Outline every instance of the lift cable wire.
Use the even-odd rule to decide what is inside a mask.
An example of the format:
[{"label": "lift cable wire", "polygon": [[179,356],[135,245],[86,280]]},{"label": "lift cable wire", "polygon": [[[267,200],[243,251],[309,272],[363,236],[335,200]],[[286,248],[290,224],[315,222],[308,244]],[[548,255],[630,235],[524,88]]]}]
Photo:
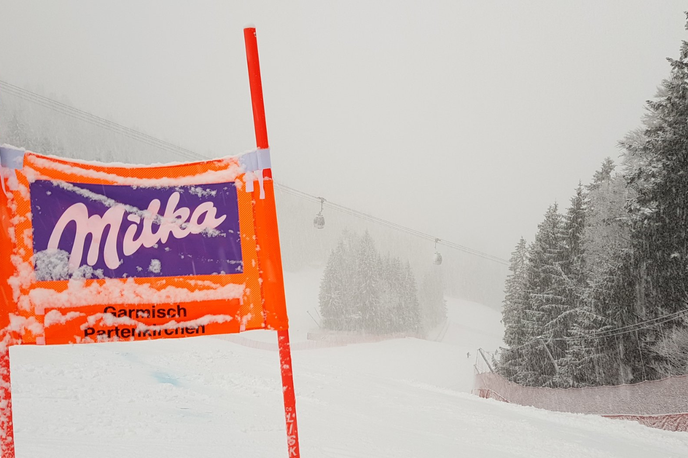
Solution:
[{"label": "lift cable wire", "polygon": [[[488,260],[507,266],[510,264],[507,260],[469,248],[464,246],[414,229],[373,216],[324,199],[325,205],[340,212],[345,213],[366,221],[378,224],[382,226],[426,240],[460,251]],[[276,186],[281,190],[288,193],[317,202],[321,202],[321,198],[290,187],[276,181]]]},{"label": "lift cable wire", "polygon": [[[9,94],[65,115],[117,133],[143,143],[191,160],[208,160],[209,158],[193,151],[159,139],[84,111],[27,90],[7,82],[0,80],[0,89]],[[385,220],[329,201],[298,190],[275,181],[276,186],[285,192],[322,203],[340,212],[345,213],[365,221],[373,223],[426,240],[436,242],[441,245],[506,266],[510,265],[507,260],[466,247],[462,245]]]},{"label": "lift cable wire", "polygon": [[193,151],[181,147],[172,143],[161,140],[149,135],[116,123],[43,96],[24,89],[1,80],[0,81],[0,88],[4,92],[15,96],[24,100],[44,107],[65,115],[120,134],[151,146],[156,147],[183,157],[187,159],[198,160],[208,160],[209,158]]},{"label": "lift cable wire", "polygon": [[509,348],[511,351],[520,349],[536,343],[545,343],[565,341],[576,341],[604,339],[618,336],[653,328],[659,325],[681,318],[688,313],[688,309],[684,309],[677,312],[660,316],[652,319],[642,321],[629,325],[616,328],[597,331],[576,336],[570,336],[555,338],[550,338],[543,336],[537,337],[519,346]]}]

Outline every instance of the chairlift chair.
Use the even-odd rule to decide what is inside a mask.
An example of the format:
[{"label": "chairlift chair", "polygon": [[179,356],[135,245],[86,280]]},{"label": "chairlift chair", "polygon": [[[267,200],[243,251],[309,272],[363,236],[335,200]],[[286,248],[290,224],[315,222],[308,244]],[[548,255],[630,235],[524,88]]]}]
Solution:
[{"label": "chairlift chair", "polygon": [[314,227],[318,229],[323,229],[325,225],[325,219],[322,213],[325,199],[321,197],[319,197],[320,203],[321,205],[319,213],[314,217],[313,223]]}]

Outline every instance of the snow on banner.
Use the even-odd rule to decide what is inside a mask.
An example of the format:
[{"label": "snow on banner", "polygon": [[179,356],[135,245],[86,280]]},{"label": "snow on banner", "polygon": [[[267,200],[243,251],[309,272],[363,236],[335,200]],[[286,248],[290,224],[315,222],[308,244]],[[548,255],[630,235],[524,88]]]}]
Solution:
[{"label": "snow on banner", "polygon": [[[265,296],[283,288],[281,273],[279,252],[260,251],[261,237],[277,237],[277,228],[256,230],[256,222],[273,202],[266,202],[264,187],[273,186],[270,179],[260,180],[260,186],[253,186],[257,164],[254,153],[199,163],[147,167],[111,166],[90,162],[71,161],[25,152],[21,166],[3,169],[5,194],[0,199],[2,215],[2,242],[12,255],[1,257],[6,326],[16,343],[58,344],[188,337],[260,329],[286,330],[288,326],[284,300],[266,301]],[[2,151],[6,157],[12,149],[5,147]]]}]

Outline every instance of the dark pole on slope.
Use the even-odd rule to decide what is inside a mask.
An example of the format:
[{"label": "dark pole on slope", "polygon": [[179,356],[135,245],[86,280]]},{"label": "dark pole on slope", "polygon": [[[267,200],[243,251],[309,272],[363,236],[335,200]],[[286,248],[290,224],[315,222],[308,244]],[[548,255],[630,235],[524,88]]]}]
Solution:
[{"label": "dark pole on slope", "polygon": [[[300,458],[300,454],[296,413],[296,404],[294,388],[290,345],[288,328],[277,331],[284,404],[289,457]],[[255,130],[257,149],[262,150],[269,149],[258,51],[255,27],[244,28],[244,33]],[[271,290],[271,296],[267,299],[285,302],[283,286]],[[281,262],[276,265],[269,266],[272,275],[283,279]],[[265,185],[266,201],[274,202],[274,187]],[[277,221],[276,212],[273,207],[268,213],[272,227],[277,227]],[[262,172],[265,180],[272,180],[271,169],[266,169]],[[279,242],[274,246],[260,248],[279,251]],[[268,288],[264,283],[261,288]],[[260,266],[261,270],[267,266]],[[284,282],[279,282],[282,286]]]}]

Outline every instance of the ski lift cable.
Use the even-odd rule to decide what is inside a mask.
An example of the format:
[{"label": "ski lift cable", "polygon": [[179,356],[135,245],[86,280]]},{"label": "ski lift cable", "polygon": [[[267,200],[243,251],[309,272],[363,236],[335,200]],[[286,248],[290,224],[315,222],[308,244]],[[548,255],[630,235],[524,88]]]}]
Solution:
[{"label": "ski lift cable", "polygon": [[688,309],[684,309],[676,312],[651,319],[639,322],[621,327],[610,330],[602,331],[598,331],[592,334],[599,335],[605,335],[611,333],[628,329],[634,331],[637,329],[631,329],[639,326],[644,329],[643,325],[660,321],[664,322],[678,317],[684,314],[688,313]]},{"label": "ski lift cable", "polygon": [[659,324],[662,324],[677,318],[687,313],[688,313],[688,309],[684,309],[673,313],[664,315],[625,326],[602,331],[598,331],[578,336],[570,336],[550,339],[553,341],[572,340],[576,340],[592,338],[604,338],[617,336],[625,333],[629,333],[651,328]]},{"label": "ski lift cable", "polygon": [[[434,240],[433,237],[403,226],[397,225],[388,221],[377,218],[373,216],[335,203],[328,200],[328,205],[336,210],[340,211],[370,222],[376,222],[384,226],[391,228],[422,238],[430,240]],[[282,190],[288,193],[306,198],[320,203],[321,198],[295,189],[280,183],[275,184]]]},{"label": "ski lift cable", "polygon": [[652,328],[656,326],[673,320],[687,313],[688,313],[688,309],[665,315],[652,319],[639,322],[634,324],[612,329],[579,336],[573,336],[550,339],[554,341],[575,340],[581,340],[602,339],[622,335]]},{"label": "ski lift cable", "polygon": [[[328,206],[341,212],[346,213],[358,218],[371,222],[426,240],[434,242],[438,245],[441,245],[479,257],[508,266],[508,261],[486,253],[481,252],[435,236],[373,216],[327,200]],[[312,200],[319,203],[321,198],[293,188],[275,181],[277,187],[286,192]]]},{"label": "ski lift cable", "polygon": [[209,158],[198,153],[168,142],[159,139],[131,128],[124,126],[63,103],[32,92],[4,81],[0,80],[0,86],[5,92],[25,100],[79,120],[110,130],[139,141],[188,158],[207,160]]},{"label": "ski lift cable", "polygon": [[608,338],[653,328],[658,325],[666,323],[682,316],[688,313],[688,309],[684,309],[676,312],[622,327],[601,331],[594,332],[587,334],[582,334],[578,336],[571,336],[547,339],[540,337],[535,338],[519,346],[510,348],[510,350],[518,350],[534,343],[538,343],[544,340],[551,341],[568,341],[595,340]]},{"label": "ski lift cable", "polygon": [[[438,244],[501,264],[507,266],[509,265],[508,261],[458,244],[444,239],[439,239],[435,236],[418,231],[395,223],[390,222],[374,216],[328,201],[328,205],[340,211],[370,222],[376,223],[394,230],[406,233],[410,235],[430,241],[438,240]],[[288,192],[314,200],[320,199],[315,196],[293,189],[276,181],[278,187]]]},{"label": "ski lift cable", "polygon": [[[688,309],[680,310],[680,311],[628,325],[616,328],[601,331],[597,331],[577,336],[570,336],[546,339],[549,341],[562,341],[588,339],[601,339],[652,328],[657,325],[662,324],[677,318],[684,314],[688,313]],[[538,337],[533,340],[534,341],[542,340],[542,337]],[[529,344],[531,342],[524,344],[524,346]]]},{"label": "ski lift cable", "polygon": [[206,160],[209,158],[161,141],[154,138],[120,126],[115,123],[106,123],[96,119],[92,119],[91,117],[83,116],[79,113],[61,109],[62,107],[49,104],[41,100],[37,100],[26,97],[22,94],[17,94],[10,90],[3,91],[16,96],[25,100],[42,106],[62,114],[114,132],[142,143],[171,153],[175,155],[184,157],[185,159],[198,160]]},{"label": "ski lift cable", "polygon": [[[119,124],[30,91],[2,80],[0,80],[0,86],[5,92],[27,101],[44,107],[62,114],[120,134],[140,142],[188,159],[199,160],[206,160],[210,158],[193,151],[159,139],[131,128]],[[507,266],[509,265],[508,261],[489,254],[478,251],[453,242],[430,235],[405,226],[400,225],[332,202],[327,201],[328,206],[341,212],[347,213],[355,217],[393,229],[425,240],[434,241],[438,244]],[[295,189],[277,182],[274,182],[278,187],[288,192],[323,203],[324,199]]]},{"label": "ski lift cable", "polygon": [[148,142],[154,143],[158,146],[177,151],[177,152],[196,157],[203,157],[202,155],[156,138],[127,127],[70,106],[21,88],[6,82],[0,80],[0,86],[7,92],[18,97],[54,110],[62,113],[111,130],[115,130],[120,133],[129,134],[137,139],[144,140]]},{"label": "ski lift cable", "polygon": [[58,106],[54,106],[44,103],[40,100],[33,100],[22,95],[18,95],[6,90],[5,92],[19,97],[36,104],[40,105],[69,117],[86,122],[111,131],[139,142],[187,159],[196,160],[207,160],[208,158],[173,145],[164,143],[158,140],[144,134],[135,134],[131,131],[119,128],[117,124],[103,123],[90,118],[82,116],[78,113],[63,110]]},{"label": "ski lift cable", "polygon": [[[569,337],[568,340],[579,340],[580,338],[587,339],[601,339],[639,331],[641,330],[650,329],[658,325],[666,323],[688,313],[688,309],[686,309],[681,311],[666,315],[650,320],[648,320],[631,325],[606,331],[600,331],[596,334],[584,335],[577,337]],[[566,338],[558,338],[562,340]]]}]

